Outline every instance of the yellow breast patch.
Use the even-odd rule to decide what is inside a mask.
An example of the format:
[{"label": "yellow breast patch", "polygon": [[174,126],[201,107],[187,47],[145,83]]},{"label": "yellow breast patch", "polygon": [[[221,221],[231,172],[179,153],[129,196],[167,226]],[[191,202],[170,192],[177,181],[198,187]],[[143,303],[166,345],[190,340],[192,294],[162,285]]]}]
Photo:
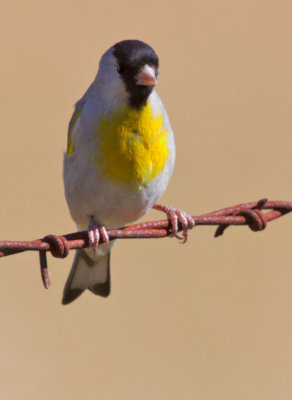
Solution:
[{"label": "yellow breast patch", "polygon": [[163,118],[161,113],[154,117],[149,102],[145,106],[138,110],[126,107],[112,115],[109,120],[105,117],[101,117],[99,124],[96,130],[96,135],[99,139],[100,147],[95,162],[102,167],[104,174],[116,182],[123,184],[129,184],[138,189],[150,183],[163,169],[169,156],[168,141],[168,132],[163,126]]}]

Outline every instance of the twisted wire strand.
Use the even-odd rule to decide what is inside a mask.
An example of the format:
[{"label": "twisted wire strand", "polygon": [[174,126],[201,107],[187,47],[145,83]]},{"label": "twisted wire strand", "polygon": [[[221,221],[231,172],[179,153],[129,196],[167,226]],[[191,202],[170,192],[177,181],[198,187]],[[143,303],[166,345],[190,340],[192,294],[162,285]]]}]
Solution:
[{"label": "twisted wire strand", "polygon": [[[214,237],[221,236],[230,225],[247,225],[251,230],[256,232],[265,229],[267,223],[284,215],[292,211],[292,201],[270,201],[266,199],[244,203],[207,213],[200,216],[192,216],[196,226],[203,225],[218,225]],[[50,251],[54,257],[63,258],[67,257],[70,250],[84,248],[88,247],[88,235],[87,231],[83,231],[62,235],[48,235],[41,239],[30,241],[0,241],[0,257],[16,254],[25,251],[39,251],[41,274],[42,280],[46,289],[50,286],[46,253]],[[171,236],[171,224],[169,220],[159,220],[135,224],[119,229],[107,230],[108,235],[110,240],[117,239],[142,238],[161,238]],[[178,231],[182,230],[180,223]]]}]

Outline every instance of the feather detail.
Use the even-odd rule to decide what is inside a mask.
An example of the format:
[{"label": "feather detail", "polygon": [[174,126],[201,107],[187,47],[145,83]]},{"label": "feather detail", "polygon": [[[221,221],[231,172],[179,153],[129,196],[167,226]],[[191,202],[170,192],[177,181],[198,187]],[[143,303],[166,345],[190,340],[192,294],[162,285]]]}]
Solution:
[{"label": "feather detail", "polygon": [[76,104],[74,112],[69,123],[68,131],[67,150],[66,152],[68,155],[73,153],[74,151],[73,136],[73,132],[80,115],[85,101],[81,100],[76,103]]},{"label": "feather detail", "polygon": [[163,116],[161,112],[154,116],[152,111],[150,101],[145,106],[139,109],[135,109],[130,107],[124,107],[120,110],[109,117],[101,116],[96,132],[100,145],[95,161],[103,170],[104,175],[116,182],[122,185],[124,184],[134,186],[138,190],[148,185],[163,169],[169,157],[168,138],[168,132],[163,123]]}]

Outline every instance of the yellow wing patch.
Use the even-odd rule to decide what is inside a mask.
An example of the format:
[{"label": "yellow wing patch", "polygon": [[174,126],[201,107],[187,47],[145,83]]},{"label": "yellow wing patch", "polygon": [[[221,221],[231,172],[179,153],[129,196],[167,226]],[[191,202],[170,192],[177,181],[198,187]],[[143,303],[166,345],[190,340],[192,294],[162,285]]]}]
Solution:
[{"label": "yellow wing patch", "polygon": [[104,174],[116,182],[133,185],[138,189],[150,183],[163,169],[169,156],[168,141],[168,132],[163,126],[163,118],[161,112],[158,116],[154,117],[149,102],[141,109],[137,110],[126,107],[114,114],[109,121],[106,117],[102,117],[96,131],[96,134],[101,144],[100,149],[96,158],[96,163],[102,167]]},{"label": "yellow wing patch", "polygon": [[78,111],[77,108],[73,114],[73,115],[69,124],[68,135],[67,150],[67,154],[72,154],[74,151],[73,136],[73,132],[81,112],[81,107]]}]

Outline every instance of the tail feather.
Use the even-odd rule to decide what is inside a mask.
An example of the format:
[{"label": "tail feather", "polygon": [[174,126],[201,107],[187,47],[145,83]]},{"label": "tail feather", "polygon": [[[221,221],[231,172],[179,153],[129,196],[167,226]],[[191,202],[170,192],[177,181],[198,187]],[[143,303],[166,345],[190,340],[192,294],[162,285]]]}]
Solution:
[{"label": "tail feather", "polygon": [[103,297],[107,297],[110,293],[111,286],[110,271],[110,253],[108,253],[100,259],[97,266],[92,270],[91,282],[89,287],[88,288],[91,292],[97,295],[99,295]]},{"label": "tail feather", "polygon": [[84,249],[80,250],[77,250],[75,256],[71,270],[64,289],[62,304],[69,304],[82,294],[84,290],[88,289],[95,294],[105,297],[110,294],[110,253],[96,258],[91,258]]}]

